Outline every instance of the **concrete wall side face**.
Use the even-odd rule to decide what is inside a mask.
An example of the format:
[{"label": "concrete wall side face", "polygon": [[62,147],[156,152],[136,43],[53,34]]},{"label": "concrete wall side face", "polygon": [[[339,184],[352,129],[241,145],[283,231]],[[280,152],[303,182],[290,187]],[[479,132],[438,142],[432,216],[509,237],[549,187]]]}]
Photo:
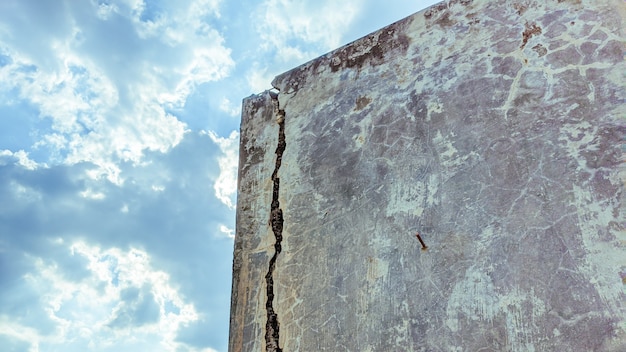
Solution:
[{"label": "concrete wall side face", "polygon": [[[477,350],[512,351],[620,351],[626,349],[626,249],[624,184],[626,177],[624,165],[626,41],[623,1],[571,1],[537,3],[509,1],[452,1],[417,14],[276,78],[274,84],[280,89],[279,102],[285,113],[286,148],[282,159],[280,203],[285,217],[281,254],[274,270],[275,306],[280,326],[280,345],[284,351],[454,351]],[[262,158],[243,158],[239,168],[265,170],[240,175],[235,275],[231,329],[231,351],[264,351],[264,279],[274,240],[267,222],[271,198],[271,173],[278,126],[271,118],[251,119],[244,108],[241,138],[254,138]],[[424,251],[415,236],[417,230],[429,248]],[[243,298],[243,289],[256,292]],[[266,187],[243,187],[248,182]],[[243,334],[243,325],[255,333]]]},{"label": "concrete wall side face", "polygon": [[272,255],[273,237],[268,224],[272,194],[271,176],[275,162],[274,150],[278,139],[278,126],[275,122],[275,101],[268,91],[258,95],[244,99],[242,110],[242,121],[240,137],[240,153],[235,247],[234,252],[229,351],[261,351],[264,345],[265,309],[265,295],[264,277],[268,269],[268,263]]}]

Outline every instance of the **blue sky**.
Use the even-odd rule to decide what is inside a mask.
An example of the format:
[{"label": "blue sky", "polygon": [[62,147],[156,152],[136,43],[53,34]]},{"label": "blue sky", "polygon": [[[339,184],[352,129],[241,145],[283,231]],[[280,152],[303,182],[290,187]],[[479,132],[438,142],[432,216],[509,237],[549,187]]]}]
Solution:
[{"label": "blue sky", "polygon": [[0,345],[4,351],[227,351],[240,112],[241,99],[269,88],[274,76],[424,8],[437,1],[311,0],[290,1],[166,0],[0,0]]}]

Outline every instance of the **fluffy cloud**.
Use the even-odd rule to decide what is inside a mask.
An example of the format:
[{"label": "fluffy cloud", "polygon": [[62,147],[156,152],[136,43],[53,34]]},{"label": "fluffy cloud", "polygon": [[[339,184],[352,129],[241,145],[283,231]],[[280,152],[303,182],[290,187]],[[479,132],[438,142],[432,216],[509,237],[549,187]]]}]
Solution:
[{"label": "fluffy cloud", "polygon": [[235,209],[235,202],[233,198],[236,194],[237,190],[237,177],[239,142],[239,132],[233,131],[228,138],[219,137],[213,132],[209,131],[207,134],[216,145],[218,145],[223,154],[222,156],[218,157],[218,161],[220,173],[214,185],[214,188],[216,197],[231,209]]},{"label": "fluffy cloud", "polygon": [[31,163],[24,152],[0,151],[0,234],[0,342],[1,346],[13,346],[17,350],[46,350],[63,347],[66,351],[109,350],[209,351],[210,346],[222,348],[228,334],[228,310],[232,245],[227,224],[232,224],[234,214],[215,197],[213,186],[220,174],[218,159],[223,153],[206,133],[188,133],[179,144],[166,153],[146,152],[144,163],[136,164],[129,162],[120,164],[121,171],[128,179],[119,186],[105,179],[93,179],[85,174],[95,165],[88,163],[28,167]]},{"label": "fluffy cloud", "polygon": [[[225,78],[234,64],[221,35],[206,22],[208,18],[219,16],[218,1],[201,0],[171,3],[132,1],[90,2],[69,2],[65,10],[37,6],[40,2],[10,2],[0,5],[0,18],[12,28],[29,27],[25,33],[8,30],[0,44],[4,64],[0,66],[0,95],[9,103],[16,100],[27,101],[38,110],[40,118],[50,120],[49,130],[44,131],[34,146],[40,150],[46,150],[54,162],[77,163],[88,160],[99,167],[93,176],[104,176],[117,183],[122,183],[117,164],[121,161],[139,162],[146,150],[164,152],[181,142],[187,125],[167,110],[182,105],[197,85]],[[16,12],[29,13],[33,20],[11,14]],[[22,44],[31,41],[40,42],[40,46]],[[56,14],[45,19],[45,11],[51,11]],[[38,34],[34,39],[31,35],[36,29]]]},{"label": "fluffy cloud", "polygon": [[246,78],[251,91],[258,93],[271,88],[271,83],[274,78],[279,72],[274,69],[270,70],[267,66],[260,67],[262,66],[258,62],[253,64],[251,68],[246,72]]},{"label": "fluffy cloud", "polygon": [[12,152],[9,150],[0,150],[0,167],[15,162],[26,169],[31,170],[35,170],[38,166],[36,162],[32,160],[28,157],[28,153],[23,150],[20,150],[16,152]]},{"label": "fluffy cloud", "polygon": [[240,105],[236,105],[231,102],[229,98],[223,97],[221,101],[219,106],[220,110],[226,113],[230,116],[235,117],[239,117],[241,113],[241,107]]},{"label": "fluffy cloud", "polygon": [[341,44],[344,32],[350,27],[352,21],[357,14],[362,1],[358,0],[344,1],[334,1],[328,0],[313,2],[289,0],[266,0],[259,7],[258,30],[265,46],[276,51],[275,59],[289,62],[306,60],[337,47]]},{"label": "fluffy cloud", "polygon": [[32,329],[27,317],[0,319],[0,330],[6,339],[20,342],[29,346],[28,350],[49,350],[62,343],[65,351],[103,350],[176,350],[181,344],[176,341],[176,334],[180,326],[198,320],[198,314],[192,304],[186,303],[174,286],[170,283],[169,274],[152,269],[147,252],[132,248],[126,252],[116,248],[102,249],[80,241],[66,246],[59,238],[57,245],[66,248],[68,255],[83,264],[84,273],[77,277],[58,267],[57,263],[41,258],[30,258],[34,263],[33,270],[22,277],[22,284],[40,299],[30,305],[45,313],[41,319],[50,321],[55,327],[51,329]]}]

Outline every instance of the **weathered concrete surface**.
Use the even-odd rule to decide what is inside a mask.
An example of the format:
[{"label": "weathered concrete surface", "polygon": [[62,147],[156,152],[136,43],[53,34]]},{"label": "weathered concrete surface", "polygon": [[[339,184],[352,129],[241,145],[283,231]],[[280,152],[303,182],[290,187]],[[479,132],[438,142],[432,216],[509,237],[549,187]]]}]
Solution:
[{"label": "weathered concrete surface", "polygon": [[[626,68],[625,53],[626,2],[619,0],[478,1],[458,0],[436,5],[275,78],[274,85],[280,92],[277,99],[268,92],[244,99],[231,323],[230,351],[549,351],[626,351],[626,201],[625,196]],[[414,235],[418,230],[429,249],[424,251]]]}]

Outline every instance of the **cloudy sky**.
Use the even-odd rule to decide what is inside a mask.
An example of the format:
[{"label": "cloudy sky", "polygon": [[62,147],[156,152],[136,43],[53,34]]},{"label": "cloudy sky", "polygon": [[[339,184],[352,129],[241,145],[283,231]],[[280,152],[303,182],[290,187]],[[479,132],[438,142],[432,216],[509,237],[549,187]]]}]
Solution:
[{"label": "cloudy sky", "polygon": [[0,345],[3,351],[227,351],[232,254],[236,196],[236,176],[241,98],[269,89],[272,77],[437,2],[432,0],[175,0],[0,0]]}]

